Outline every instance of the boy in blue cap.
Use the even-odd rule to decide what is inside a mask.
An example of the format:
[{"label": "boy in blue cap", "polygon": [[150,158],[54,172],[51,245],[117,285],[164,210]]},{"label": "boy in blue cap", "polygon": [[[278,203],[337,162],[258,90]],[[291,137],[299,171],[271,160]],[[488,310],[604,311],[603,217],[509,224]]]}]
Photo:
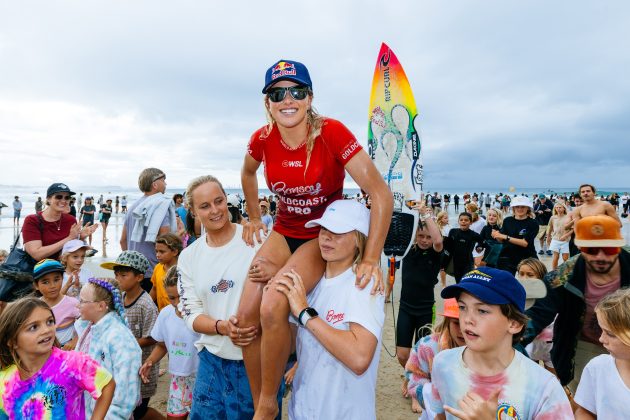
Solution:
[{"label": "boy in blue cap", "polygon": [[432,373],[432,397],[429,402],[431,411],[437,414],[437,418],[453,418],[483,420],[505,419],[574,419],[568,399],[558,380],[549,372],[514,349],[512,345],[519,341],[523,333],[527,318],[524,314],[526,298],[526,290],[509,272],[487,267],[481,267],[466,274],[459,283],[443,289],[440,295],[444,298],[457,298],[460,312],[460,327],[465,339],[466,346],[440,352],[435,358]]}]

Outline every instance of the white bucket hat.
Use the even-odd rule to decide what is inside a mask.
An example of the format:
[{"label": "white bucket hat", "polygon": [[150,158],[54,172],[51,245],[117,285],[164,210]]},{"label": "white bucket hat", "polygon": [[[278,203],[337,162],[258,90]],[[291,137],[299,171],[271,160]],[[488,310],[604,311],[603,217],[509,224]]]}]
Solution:
[{"label": "white bucket hat", "polygon": [[336,234],[341,234],[350,232],[356,230],[367,236],[369,232],[370,212],[365,206],[355,200],[339,200],[335,201],[328,206],[321,218],[309,221],[304,226],[310,228],[315,227],[319,225]]},{"label": "white bucket hat", "polygon": [[515,197],[511,200],[510,207],[523,206],[525,206],[533,209],[533,205],[531,201],[528,197],[524,196],[518,196],[516,197]]}]

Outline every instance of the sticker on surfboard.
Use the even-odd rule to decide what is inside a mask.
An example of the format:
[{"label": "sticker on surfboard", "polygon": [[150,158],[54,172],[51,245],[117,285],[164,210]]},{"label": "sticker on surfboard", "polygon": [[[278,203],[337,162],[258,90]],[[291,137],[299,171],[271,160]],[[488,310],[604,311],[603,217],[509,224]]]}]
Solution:
[{"label": "sticker on surfboard", "polygon": [[418,201],[422,199],[423,176],[421,141],[417,126],[419,122],[417,110],[409,82],[400,62],[391,49],[384,42],[380,49],[374,73],[371,94],[369,113],[368,142],[368,153],[394,195],[394,211],[402,211],[409,208],[412,201]]}]

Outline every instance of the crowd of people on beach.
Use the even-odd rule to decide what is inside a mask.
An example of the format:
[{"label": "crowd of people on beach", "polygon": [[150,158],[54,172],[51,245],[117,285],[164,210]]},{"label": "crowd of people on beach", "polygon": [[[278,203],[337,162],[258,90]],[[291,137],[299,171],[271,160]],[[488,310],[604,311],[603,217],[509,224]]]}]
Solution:
[{"label": "crowd of people on beach", "polygon": [[[21,234],[25,250],[13,248],[0,275],[0,418],[280,419],[283,396],[290,387],[289,419],[376,419],[376,384],[386,303],[392,288],[384,282],[380,260],[393,212],[393,196],[367,154],[343,123],[318,114],[313,107],[313,85],[305,65],[282,59],[267,70],[263,90],[268,123],[252,134],[244,158],[241,176],[244,199],[226,193],[220,180],[208,174],[191,179],[184,194],[166,195],[167,173],[157,168],[142,169],[137,180],[142,197],[132,203],[78,196],[63,182],[50,184],[40,209],[24,219]],[[410,206],[420,218],[412,247],[402,261],[402,280],[396,330],[396,356],[404,372],[402,394],[411,400],[410,416],[426,419],[563,419],[622,418],[630,399],[630,255],[621,232],[620,204],[627,215],[628,198],[597,199],[595,186],[583,183],[574,195],[430,194]],[[100,264],[113,274],[98,278],[83,265],[93,250],[91,236],[100,225],[104,231],[120,203],[125,214],[117,259]],[[160,375],[170,375],[166,414],[151,405]],[[7,268],[17,257],[34,262],[30,282],[13,275]],[[346,172],[365,193],[353,198],[342,194]],[[257,172],[262,163],[271,196],[259,196]],[[444,300],[443,310],[436,315],[435,286]],[[457,214],[457,227],[450,226],[448,213],[451,202]],[[539,258],[551,256],[551,271]],[[19,225],[21,207],[14,209]],[[447,274],[456,280],[447,286]]]}]

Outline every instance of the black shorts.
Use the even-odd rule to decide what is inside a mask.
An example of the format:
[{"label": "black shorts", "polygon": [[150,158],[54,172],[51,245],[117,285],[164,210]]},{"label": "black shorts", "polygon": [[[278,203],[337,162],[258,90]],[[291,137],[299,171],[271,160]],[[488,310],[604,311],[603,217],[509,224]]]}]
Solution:
[{"label": "black shorts", "polygon": [[396,328],[396,346],[399,347],[410,348],[421,338],[429,334],[431,329],[427,328],[422,328],[431,324],[433,319],[433,312],[431,308],[426,313],[419,316],[408,313],[402,307],[399,310]]},{"label": "black shorts", "polygon": [[311,239],[294,238],[286,236],[284,236],[291,253],[292,254],[302,245],[307,242],[311,240]]},{"label": "black shorts", "polygon": [[143,398],[140,404],[134,409],[133,413],[133,417],[136,419],[141,419],[145,416],[147,412],[149,407],[148,406],[150,399],[150,397],[146,398]]}]

